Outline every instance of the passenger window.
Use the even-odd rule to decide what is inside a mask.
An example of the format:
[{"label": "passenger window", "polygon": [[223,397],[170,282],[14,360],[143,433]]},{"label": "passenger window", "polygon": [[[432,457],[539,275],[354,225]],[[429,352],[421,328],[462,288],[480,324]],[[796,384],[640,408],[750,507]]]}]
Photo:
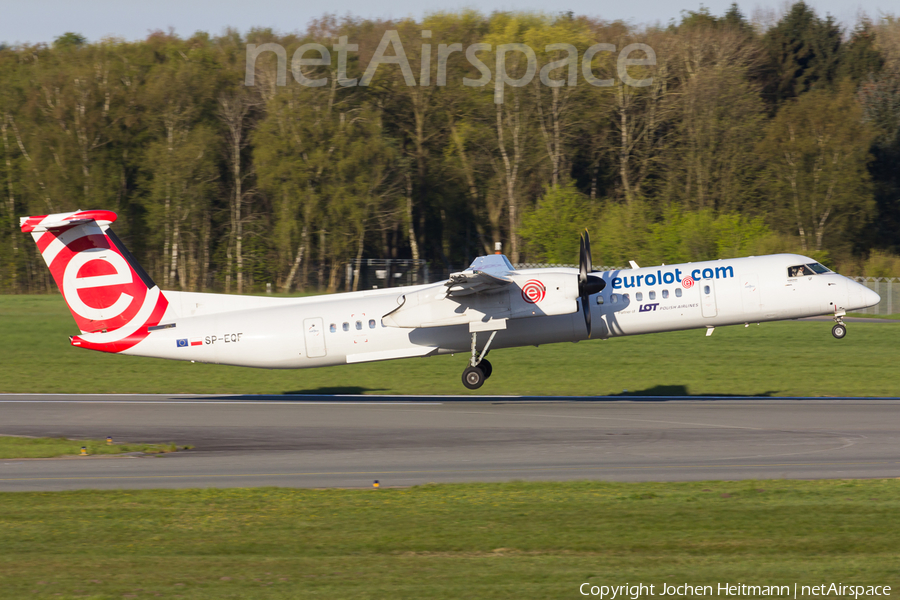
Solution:
[{"label": "passenger window", "polygon": [[637,292],[636,295],[636,299],[637,301],[641,301],[643,300],[643,296],[642,292]]},{"label": "passenger window", "polygon": [[680,288],[676,288],[675,291],[675,296],[678,297],[682,297],[682,289]]},{"label": "passenger window", "polygon": [[704,285],[704,294],[709,295],[710,293],[710,286],[706,285],[705,287]]},{"label": "passenger window", "polygon": [[667,289],[663,289],[665,290],[662,290],[662,297],[663,299],[667,299],[669,296],[669,292]]},{"label": "passenger window", "polygon": [[342,325],[342,328],[344,332],[348,332],[350,328],[349,324],[348,322],[344,322]]},{"label": "passenger window", "polygon": [[627,303],[630,302],[630,294],[628,293],[622,294],[623,302]]},{"label": "passenger window", "polygon": [[331,333],[335,333],[337,331],[337,327],[336,324],[332,323],[331,325],[330,323],[329,329]]},{"label": "passenger window", "polygon": [[371,329],[375,329],[376,327],[376,322],[374,319],[370,319],[369,322],[369,328]]},{"label": "passenger window", "polygon": [[650,291],[649,294],[649,299],[652,300],[656,299],[656,292],[654,291]]},{"label": "passenger window", "polygon": [[616,294],[611,294],[610,298],[610,302],[613,304],[617,303],[618,301],[618,295]]},{"label": "passenger window", "polygon": [[603,305],[604,303],[604,298],[602,295],[598,295],[597,298],[596,303],[599,305]]},{"label": "passenger window", "polygon": [[362,322],[360,321],[356,321],[356,330],[362,330],[363,328]]}]

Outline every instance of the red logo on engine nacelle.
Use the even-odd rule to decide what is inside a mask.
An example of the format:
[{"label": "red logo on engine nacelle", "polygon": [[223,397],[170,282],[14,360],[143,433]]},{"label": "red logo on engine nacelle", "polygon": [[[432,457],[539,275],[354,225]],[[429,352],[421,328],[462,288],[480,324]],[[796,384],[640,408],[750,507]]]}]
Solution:
[{"label": "red logo on engine nacelle", "polygon": [[543,300],[546,294],[546,287],[538,280],[534,279],[526,282],[522,287],[522,292],[521,290],[522,297],[526,302],[534,304]]}]

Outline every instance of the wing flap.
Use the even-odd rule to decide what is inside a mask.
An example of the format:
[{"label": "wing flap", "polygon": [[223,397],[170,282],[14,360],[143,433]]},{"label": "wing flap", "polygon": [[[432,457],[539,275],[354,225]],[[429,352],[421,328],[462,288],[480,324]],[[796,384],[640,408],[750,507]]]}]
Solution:
[{"label": "wing flap", "polygon": [[444,296],[460,297],[478,293],[488,293],[498,291],[514,282],[510,277],[501,275],[495,275],[484,271],[474,270],[468,270],[461,272],[451,274],[450,279],[444,284],[446,288]]}]

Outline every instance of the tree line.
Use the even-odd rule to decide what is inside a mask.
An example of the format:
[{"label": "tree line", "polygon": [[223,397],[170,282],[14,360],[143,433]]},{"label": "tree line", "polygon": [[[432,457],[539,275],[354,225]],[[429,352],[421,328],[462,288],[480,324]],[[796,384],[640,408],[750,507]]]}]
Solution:
[{"label": "tree line", "polygon": [[[719,17],[702,8],[667,26],[640,27],[577,15],[463,11],[395,21],[323,16],[301,33],[283,34],[261,29],[215,36],[199,32],[186,39],[160,31],[134,42],[110,39],[90,43],[76,33],[63,34],[51,44],[0,46],[0,198],[0,292],[13,293],[50,290],[49,276],[33,243],[18,231],[18,217],[93,207],[118,212],[117,231],[162,288],[252,293],[272,285],[281,292],[355,288],[343,277],[348,260],[366,258],[421,258],[438,270],[457,268],[500,244],[513,262],[575,263],[580,229],[590,228],[597,264],[673,262],[782,251],[799,251],[852,274],[899,275],[900,264],[900,18],[861,19],[850,31],[799,1],[769,23],[749,21],[736,5]],[[619,51],[641,43],[653,50],[633,53],[623,76]],[[283,48],[290,65],[276,51],[259,52],[248,65],[249,45]],[[500,51],[522,43],[534,52]],[[523,85],[497,84],[501,68],[507,79]],[[372,70],[372,57],[388,59]]]}]

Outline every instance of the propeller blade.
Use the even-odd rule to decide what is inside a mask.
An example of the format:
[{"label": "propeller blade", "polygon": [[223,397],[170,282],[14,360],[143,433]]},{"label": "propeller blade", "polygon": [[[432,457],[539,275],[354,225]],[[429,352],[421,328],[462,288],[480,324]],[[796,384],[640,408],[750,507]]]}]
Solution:
[{"label": "propeller blade", "polygon": [[581,301],[587,333],[588,338],[590,338],[592,330],[591,323],[591,313],[588,298],[587,296],[582,296]]},{"label": "propeller blade", "polygon": [[592,271],[592,260],[589,234],[586,228],[581,235],[580,242],[578,288],[579,296],[588,336],[590,338],[592,329],[591,324],[590,296],[603,290],[607,284],[601,277],[589,275]]},{"label": "propeller blade", "polygon": [[592,257],[589,234],[586,228],[583,235],[583,251],[585,256],[586,270],[588,273],[593,271],[592,262]]},{"label": "propeller blade", "polygon": [[586,249],[584,236],[583,233],[580,239],[579,264],[579,285],[581,286],[585,283],[589,269],[586,260]]}]

